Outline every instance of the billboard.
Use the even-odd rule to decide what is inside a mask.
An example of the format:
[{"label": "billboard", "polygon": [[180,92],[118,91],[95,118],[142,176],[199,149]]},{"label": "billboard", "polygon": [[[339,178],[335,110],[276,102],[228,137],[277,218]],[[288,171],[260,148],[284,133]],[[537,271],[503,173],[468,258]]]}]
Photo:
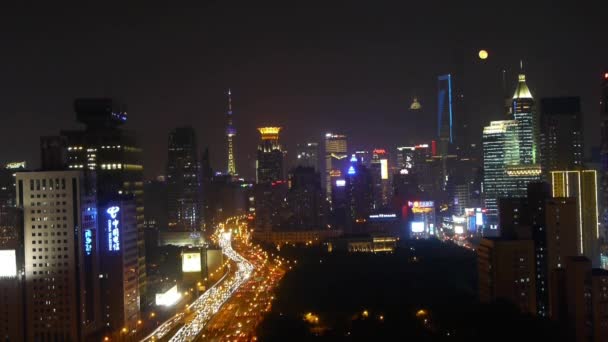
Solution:
[{"label": "billboard", "polygon": [[434,209],[434,202],[432,201],[409,201],[408,204],[409,207],[412,208],[412,212],[415,213],[429,213],[433,211]]},{"label": "billboard", "polygon": [[191,252],[189,253],[183,253],[182,260],[182,272],[186,273],[191,272],[201,272],[202,269],[201,264],[201,254],[198,252]]},{"label": "billboard", "polygon": [[388,160],[386,159],[382,159],[380,160],[381,168],[381,179],[383,180],[387,180],[388,178]]},{"label": "billboard", "polygon": [[0,278],[4,278],[8,277],[13,278],[17,276],[16,257],[16,250],[0,250]]},{"label": "billboard", "polygon": [[346,185],[346,181],[343,179],[340,179],[336,180],[336,186],[339,187],[344,187]]},{"label": "billboard", "polygon": [[415,221],[411,222],[411,232],[414,233],[420,233],[424,232],[424,228],[425,226],[424,222],[420,221]]},{"label": "billboard", "polygon": [[156,295],[155,302],[157,306],[171,306],[175,304],[181,297],[181,293],[177,291],[177,285],[174,285],[174,286],[165,292],[163,293],[157,293]]},{"label": "billboard", "polygon": [[106,231],[108,243],[107,247],[108,251],[120,251],[120,223],[118,213],[120,211],[120,207],[116,206],[112,206],[106,209],[107,223],[107,227]]}]

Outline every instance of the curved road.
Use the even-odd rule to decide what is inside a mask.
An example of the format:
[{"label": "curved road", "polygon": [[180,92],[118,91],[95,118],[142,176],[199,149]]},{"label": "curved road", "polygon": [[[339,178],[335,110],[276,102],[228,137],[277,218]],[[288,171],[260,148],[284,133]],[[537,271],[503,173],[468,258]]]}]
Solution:
[{"label": "curved road", "polygon": [[[224,254],[236,264],[236,270],[233,274],[229,271],[214,285],[207,290],[188,307],[188,311],[193,311],[195,315],[193,319],[187,322],[173,335],[169,341],[173,342],[188,341],[194,341],[209,321],[219,310],[222,305],[231,297],[233,293],[249,279],[254,269],[253,265],[238,253],[233,250],[231,243],[231,232],[224,232],[219,234],[219,244]],[[187,318],[185,312],[181,312],[165,322],[149,335],[141,342],[155,341],[163,338],[177,326]]]}]

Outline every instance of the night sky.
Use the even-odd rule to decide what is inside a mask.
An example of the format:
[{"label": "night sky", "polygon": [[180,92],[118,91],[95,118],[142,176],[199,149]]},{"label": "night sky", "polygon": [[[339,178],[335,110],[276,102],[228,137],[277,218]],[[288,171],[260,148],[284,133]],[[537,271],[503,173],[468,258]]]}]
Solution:
[{"label": "night sky", "polygon": [[[385,2],[377,1],[258,1],[200,1],[196,7],[164,7],[141,1],[138,6],[106,1],[76,6],[60,6],[58,1],[36,6],[0,5],[0,157],[0,162],[25,159],[37,168],[39,156],[39,136],[57,134],[60,129],[77,128],[71,102],[77,97],[111,96],[127,103],[130,112],[127,127],[136,131],[144,152],[144,164],[147,178],[164,173],[168,129],[189,123],[196,128],[201,146],[210,146],[214,168],[225,170],[224,136],[226,89],[232,87],[236,129],[237,171],[252,177],[258,125],[279,125],[285,127],[281,139],[288,151],[293,151],[297,142],[320,139],[327,130],[348,133],[351,148],[386,147],[431,140],[435,123],[437,76],[452,71],[457,91],[465,96],[466,113],[455,113],[455,120],[470,120],[475,135],[492,119],[502,119],[502,69],[507,68],[511,95],[522,58],[534,97],[572,95],[582,96],[587,149],[599,142],[599,86],[601,72],[608,68],[608,1],[568,2],[568,6],[549,2],[484,1],[480,2],[452,1]],[[412,114],[408,109],[414,95],[420,99],[424,110]],[[480,47],[489,50],[490,58],[483,62],[476,57]]]}]

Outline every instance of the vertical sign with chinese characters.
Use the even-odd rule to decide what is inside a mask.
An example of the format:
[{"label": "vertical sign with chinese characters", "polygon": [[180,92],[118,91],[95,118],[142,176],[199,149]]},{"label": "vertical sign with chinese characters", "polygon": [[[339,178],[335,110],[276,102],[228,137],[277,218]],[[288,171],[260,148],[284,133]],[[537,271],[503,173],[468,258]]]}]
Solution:
[{"label": "vertical sign with chinese characters", "polygon": [[92,232],[90,229],[86,229],[84,232],[84,245],[85,255],[89,256],[92,252],[92,241],[93,243],[92,236]]},{"label": "vertical sign with chinese characters", "polygon": [[107,217],[107,229],[108,247],[108,251],[120,251],[120,236],[119,227],[120,223],[117,215],[120,210],[119,206],[113,206],[106,209]]}]

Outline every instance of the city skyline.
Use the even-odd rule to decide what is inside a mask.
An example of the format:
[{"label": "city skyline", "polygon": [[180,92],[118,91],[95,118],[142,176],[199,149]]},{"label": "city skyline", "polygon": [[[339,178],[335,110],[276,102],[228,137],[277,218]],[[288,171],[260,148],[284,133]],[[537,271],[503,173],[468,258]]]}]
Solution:
[{"label": "city skyline", "polygon": [[[293,157],[297,143],[318,140],[328,131],[342,131],[351,138],[351,146],[371,148],[381,145],[386,148],[429,140],[436,124],[435,119],[419,120],[420,116],[434,117],[436,110],[436,76],[448,72],[453,74],[455,92],[462,91],[466,99],[475,98],[474,108],[469,101],[464,113],[454,112],[454,120],[472,117],[473,132],[479,132],[488,121],[502,119],[502,69],[506,67],[508,92],[512,91],[521,58],[534,96],[581,96],[586,152],[599,144],[599,132],[593,128],[598,116],[597,91],[602,60],[608,56],[607,48],[592,42],[600,40],[602,3],[579,9],[555,5],[549,9],[533,6],[519,18],[527,24],[514,30],[501,28],[509,16],[500,16],[483,6],[477,8],[448,4],[443,7],[417,4],[407,8],[413,17],[403,22],[385,13],[389,8],[398,13],[404,8],[381,5],[370,14],[386,14],[385,21],[370,19],[361,21],[367,8],[356,2],[344,10],[343,26],[335,25],[330,18],[343,8],[322,7],[313,3],[291,12],[285,5],[273,7],[266,15],[264,9],[214,4],[188,12],[176,7],[161,17],[161,9],[151,6],[141,13],[134,8],[127,8],[119,14],[100,9],[93,14],[76,7],[61,11],[51,8],[36,10],[15,6],[4,11],[7,53],[0,57],[0,64],[6,69],[0,84],[5,90],[3,115],[15,118],[0,128],[2,148],[3,162],[25,158],[33,167],[38,166],[38,143],[13,134],[27,123],[35,136],[54,134],[54,127],[74,127],[71,108],[73,98],[81,96],[104,96],[121,98],[130,110],[127,128],[135,129],[144,151],[145,176],[149,179],[163,172],[166,159],[157,155],[166,148],[165,136],[170,128],[164,123],[169,117],[178,125],[192,124],[200,138],[200,148],[210,147],[212,164],[217,171],[225,169],[225,89],[232,88],[238,110],[235,126],[240,135],[236,141],[237,171],[248,178],[253,178],[255,156],[256,128],[262,125],[284,126],[284,146]],[[443,35],[420,21],[415,14],[435,16],[453,29]],[[267,21],[247,32],[228,18],[247,19],[249,14],[259,14]],[[98,40],[113,43],[127,58],[97,56]],[[75,32],[73,25],[94,19],[98,25],[93,29]],[[407,110],[414,97],[420,100],[423,109],[415,113]],[[36,51],[19,42],[42,39],[43,43]],[[551,14],[544,26],[530,19],[543,13]],[[557,24],[566,19],[580,29],[567,31]],[[489,51],[489,58],[483,61],[477,58],[477,51],[483,48]],[[312,15],[319,25],[305,24],[306,15]],[[599,20],[576,15],[584,10]],[[467,39],[455,39],[458,32],[465,34]],[[147,18],[164,18],[156,23]],[[136,38],[141,44],[127,44]],[[46,13],[55,15],[50,23]],[[481,26],[489,33],[478,33]],[[277,25],[285,30],[274,31]],[[127,21],[140,25],[128,26]],[[223,64],[233,67],[219,68]]]}]

